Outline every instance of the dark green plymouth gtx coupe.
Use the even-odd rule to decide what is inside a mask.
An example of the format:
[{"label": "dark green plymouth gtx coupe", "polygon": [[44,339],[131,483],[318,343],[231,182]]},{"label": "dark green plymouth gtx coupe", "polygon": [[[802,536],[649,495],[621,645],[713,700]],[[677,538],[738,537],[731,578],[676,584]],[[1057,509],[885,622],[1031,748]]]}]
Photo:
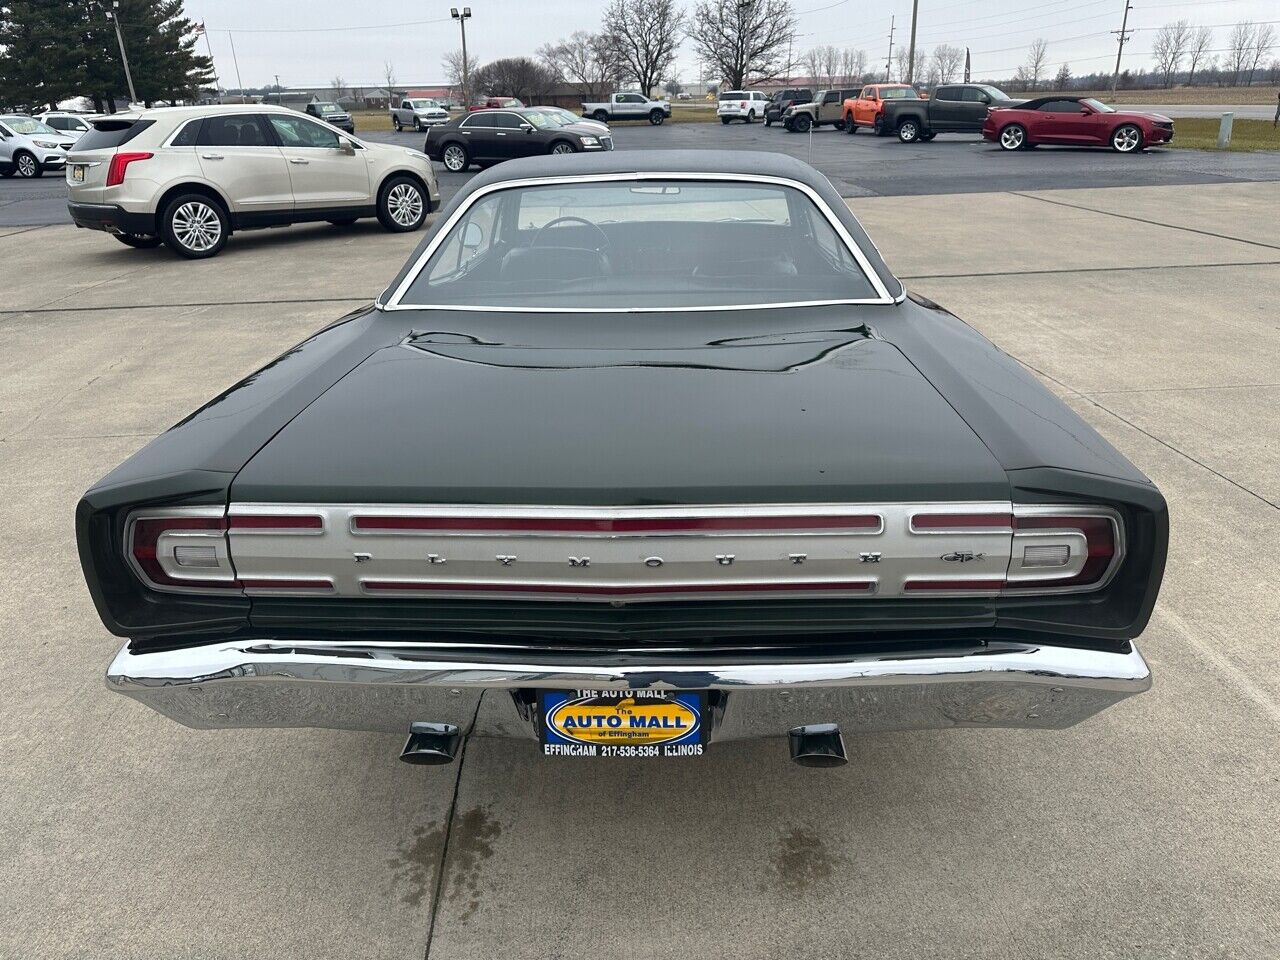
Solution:
[{"label": "dark green plymouth gtx coupe", "polygon": [[654,151],[517,160],[477,176],[461,190],[378,301],[333,323],[186,417],[87,492],[76,515],[80,560],[103,623],[127,641],[108,670],[108,686],[192,727],[330,727],[404,732],[407,761],[448,762],[467,733],[526,737],[550,758],[692,758],[735,738],[778,737],[801,764],[843,763],[843,737],[881,730],[956,727],[1065,728],[1150,685],[1150,671],[1133,643],[1149,619],[1163,573],[1169,521],[1157,488],[1022,366],[939,306],[907,293],[829,182],[805,164],[775,153]]}]

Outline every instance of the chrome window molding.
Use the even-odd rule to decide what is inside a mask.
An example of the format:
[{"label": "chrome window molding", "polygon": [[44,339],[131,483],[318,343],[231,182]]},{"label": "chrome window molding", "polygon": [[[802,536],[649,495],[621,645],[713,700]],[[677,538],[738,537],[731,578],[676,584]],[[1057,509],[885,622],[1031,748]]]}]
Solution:
[{"label": "chrome window molding", "polygon": [[[684,172],[641,171],[636,172],[533,178],[498,182],[476,190],[445,222],[389,297],[385,290],[374,303],[381,310],[425,310],[538,313],[640,313],[707,312],[788,308],[805,306],[850,305],[891,305],[905,299],[905,290],[897,297],[893,296],[840,220],[815,190],[800,181],[768,175]],[[873,298],[846,298],[821,300],[688,306],[580,307],[546,306],[493,306],[446,304],[403,304],[402,300],[435,253],[474,204],[490,194],[505,190],[576,183],[615,183],[635,180],[660,180],[701,182],[759,183],[798,190],[811,200],[843,242],[877,295]]]}]

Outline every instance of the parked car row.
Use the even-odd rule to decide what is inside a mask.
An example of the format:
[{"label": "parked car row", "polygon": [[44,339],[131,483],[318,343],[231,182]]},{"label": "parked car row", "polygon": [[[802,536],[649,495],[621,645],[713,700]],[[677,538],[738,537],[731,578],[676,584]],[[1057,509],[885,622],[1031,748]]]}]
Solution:
[{"label": "parked car row", "polygon": [[0,115],[0,177],[38,178],[47,170],[61,170],[65,165],[67,153],[79,138],[54,128],[35,118],[23,115]]},{"label": "parked car row", "polygon": [[[803,133],[826,124],[851,135],[864,128],[880,136],[895,135],[903,143],[928,142],[942,132],[975,133],[1007,150],[1019,150],[1047,144],[1108,147],[1124,154],[1169,142],[1173,136],[1173,119],[1157,113],[1118,110],[1094,98],[1054,94],[1022,102],[987,84],[947,84],[936,87],[927,97],[919,94],[910,84],[876,83],[853,90],[824,89],[805,101],[799,98],[808,91],[787,89],[777,96],[763,115],[768,125],[777,117],[787,131]],[[732,91],[718,109],[723,124],[738,116],[751,123],[754,99],[758,92]]]}]

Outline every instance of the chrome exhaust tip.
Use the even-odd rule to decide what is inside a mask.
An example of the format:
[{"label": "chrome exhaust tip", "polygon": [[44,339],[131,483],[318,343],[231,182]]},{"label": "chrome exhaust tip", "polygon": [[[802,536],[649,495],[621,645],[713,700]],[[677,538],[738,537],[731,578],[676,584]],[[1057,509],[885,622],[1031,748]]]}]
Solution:
[{"label": "chrome exhaust tip", "polygon": [[834,767],[847,764],[847,759],[841,733],[838,726],[832,723],[801,726],[790,730],[788,734],[791,760],[800,765],[811,767]]},{"label": "chrome exhaust tip", "polygon": [[462,741],[460,727],[451,724],[424,722],[412,722],[410,726],[410,732],[399,759],[409,764],[426,765],[438,765],[450,763],[454,760]]}]

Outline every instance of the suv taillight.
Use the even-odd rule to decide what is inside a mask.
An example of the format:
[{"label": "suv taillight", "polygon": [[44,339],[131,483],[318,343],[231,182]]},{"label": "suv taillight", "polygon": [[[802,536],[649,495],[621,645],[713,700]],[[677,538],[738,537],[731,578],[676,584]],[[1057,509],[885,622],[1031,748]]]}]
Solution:
[{"label": "suv taillight", "polygon": [[105,186],[115,186],[123,182],[127,167],[132,163],[147,160],[153,158],[153,152],[118,152],[111,157],[107,175]]}]

